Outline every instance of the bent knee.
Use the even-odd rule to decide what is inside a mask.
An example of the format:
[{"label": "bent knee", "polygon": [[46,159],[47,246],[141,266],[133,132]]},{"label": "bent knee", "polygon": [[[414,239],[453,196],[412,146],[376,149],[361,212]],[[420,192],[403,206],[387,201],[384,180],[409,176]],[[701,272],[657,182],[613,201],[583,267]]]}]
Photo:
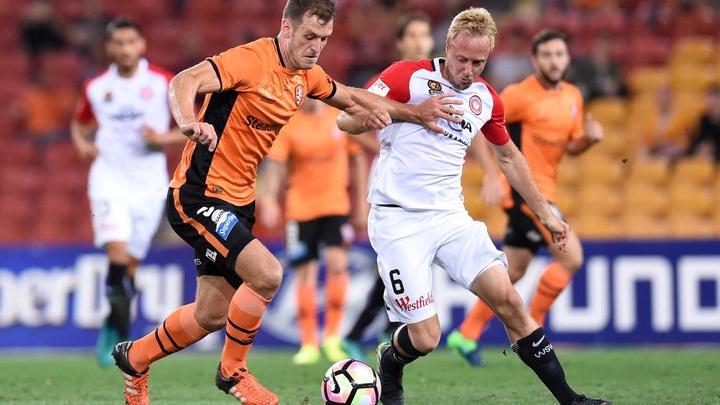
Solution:
[{"label": "bent knee", "polygon": [[497,316],[502,320],[508,317],[516,316],[519,313],[523,312],[525,308],[523,300],[514,288],[513,289],[509,289],[503,294],[496,301],[492,303],[492,307]]},{"label": "bent knee", "polygon": [[209,332],[217,331],[225,326],[227,322],[227,308],[225,308],[224,311],[216,310],[218,309],[206,310],[200,310],[196,309],[195,313],[195,317],[198,323],[201,327]]},{"label": "bent knee", "polygon": [[250,288],[260,295],[267,298],[272,298],[279,288],[282,282],[283,272],[282,266],[276,258],[272,257],[265,261],[255,274],[250,279],[244,280]]},{"label": "bent knee", "polygon": [[438,325],[438,328],[431,328],[420,331],[410,331],[410,337],[413,347],[420,352],[427,354],[434,350],[439,344],[441,336],[441,331]]}]

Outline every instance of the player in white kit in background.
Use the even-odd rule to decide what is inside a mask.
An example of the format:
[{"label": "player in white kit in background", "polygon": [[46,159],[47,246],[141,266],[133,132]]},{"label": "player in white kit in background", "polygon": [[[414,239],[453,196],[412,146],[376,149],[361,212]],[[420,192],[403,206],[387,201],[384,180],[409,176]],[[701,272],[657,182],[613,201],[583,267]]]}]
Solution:
[{"label": "player in white kit in background", "polygon": [[[457,282],[485,301],[505,325],[513,350],[537,375],[562,405],[611,404],[607,401],[590,399],[574,392],[567,383],[563,369],[548,339],[528,313],[521,298],[508,279],[506,255],[494,246],[483,223],[472,219],[464,207],[461,184],[462,169],[467,152],[476,153],[486,145],[475,135],[485,136],[494,151],[501,170],[553,235],[553,240],[562,249],[567,241],[569,226],[554,214],[534,184],[525,159],[510,139],[504,124],[504,110],[499,96],[480,76],[494,46],[496,27],[491,15],[484,8],[470,8],[454,17],[448,32],[446,44],[446,57],[431,60],[397,62],[383,72],[370,91],[401,102],[416,104],[433,95],[448,94],[464,102],[456,107],[464,120],[460,124],[439,120],[438,124],[445,128],[445,134],[438,134],[409,122],[395,122],[382,130],[382,139],[376,174],[371,182],[368,200],[371,204],[367,227],[370,241],[378,256],[378,269],[385,285],[385,300],[390,320],[404,323],[394,333],[390,342],[378,346],[378,370],[383,388],[381,402],[385,405],[404,405],[403,366],[436,349],[442,335],[434,303],[431,270],[433,262],[443,268]],[[342,114],[338,120],[341,129],[354,133],[363,132],[363,124]],[[388,119],[382,111],[374,111],[377,116]]]},{"label": "player in white kit in background", "polygon": [[108,24],[106,50],[113,63],[105,71],[86,82],[71,125],[72,137],[81,159],[92,162],[89,177],[88,195],[90,199],[95,246],[105,248],[109,264],[106,286],[106,295],[110,304],[110,312],[103,324],[96,349],[100,366],[108,366],[114,363],[111,352],[115,344],[128,338],[130,322],[130,307],[135,291],[133,280],[138,265],[145,257],[162,216],[169,181],[163,144],[188,141],[177,129],[169,131],[171,119],[167,99],[168,83],[172,77],[171,73],[149,64],[142,56],[145,50],[145,43],[138,24],[129,18],[119,18]]}]

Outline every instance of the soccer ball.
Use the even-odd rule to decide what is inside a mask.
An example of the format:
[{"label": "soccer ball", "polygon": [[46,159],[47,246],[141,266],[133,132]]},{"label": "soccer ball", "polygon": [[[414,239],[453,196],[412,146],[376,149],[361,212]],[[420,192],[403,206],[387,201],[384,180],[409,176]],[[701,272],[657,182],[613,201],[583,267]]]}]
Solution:
[{"label": "soccer ball", "polygon": [[381,384],[374,369],[367,364],[361,361],[353,359],[346,359],[334,363],[326,372],[321,385],[321,395],[325,405],[374,405],[378,403],[381,393]]}]

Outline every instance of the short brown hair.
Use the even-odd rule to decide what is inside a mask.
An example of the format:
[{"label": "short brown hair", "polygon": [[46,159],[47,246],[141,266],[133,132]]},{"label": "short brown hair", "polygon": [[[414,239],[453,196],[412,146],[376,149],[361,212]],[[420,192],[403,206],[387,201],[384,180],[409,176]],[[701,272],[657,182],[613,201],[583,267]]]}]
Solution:
[{"label": "short brown hair", "polygon": [[396,40],[402,40],[406,33],[408,27],[414,22],[420,22],[425,23],[429,26],[433,25],[431,19],[426,13],[418,11],[414,11],[402,15],[399,19],[396,31]]},{"label": "short brown hair", "polygon": [[551,29],[544,29],[537,33],[533,38],[531,47],[533,55],[537,55],[537,51],[539,46],[543,44],[552,40],[559,39],[563,41],[569,49],[569,42],[567,34],[559,30]]},{"label": "short brown hair", "polygon": [[288,0],[288,1],[283,11],[283,18],[291,20],[293,22],[300,22],[307,13],[314,15],[325,24],[334,19],[336,15],[335,4],[335,0]]}]

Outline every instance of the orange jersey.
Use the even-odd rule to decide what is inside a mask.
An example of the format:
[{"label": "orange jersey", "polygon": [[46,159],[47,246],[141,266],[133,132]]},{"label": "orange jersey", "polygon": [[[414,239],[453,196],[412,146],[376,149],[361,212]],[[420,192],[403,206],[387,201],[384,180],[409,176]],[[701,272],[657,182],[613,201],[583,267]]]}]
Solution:
[{"label": "orange jersey", "polygon": [[285,205],[285,216],[287,220],[306,221],[329,215],[348,215],[350,211],[350,202],[348,190],[349,182],[349,156],[361,153],[361,148],[356,143],[351,142],[348,135],[338,129],[336,122],[339,110],[326,106],[319,115],[306,113],[299,111],[281,131],[280,135],[268,154],[268,158],[288,165],[288,187]]},{"label": "orange jersey", "polygon": [[[557,172],[559,163],[565,151],[565,146],[569,141],[583,136],[583,100],[579,89],[570,83],[562,82],[559,89],[546,89],[534,74],[519,83],[508,86],[500,94],[505,110],[506,123],[510,126],[514,124],[520,124],[520,140],[513,134],[512,139],[526,158],[535,183],[545,199],[552,202],[556,200]],[[506,208],[512,205],[511,193],[506,193],[506,198],[503,204]],[[510,186],[505,179],[506,187],[509,191]]]},{"label": "orange jersey", "polygon": [[272,38],[264,38],[233,48],[206,60],[212,64],[220,81],[220,92],[208,94],[197,119],[212,124],[218,136],[218,143],[214,152],[209,152],[207,147],[190,141],[186,144],[181,161],[169,185],[174,188],[186,185],[202,188],[206,196],[218,198],[238,206],[246,205],[254,201],[257,169],[282,128],[295,113],[307,95],[316,98],[331,98],[337,89],[334,81],[317,65],[309,70],[291,70],[286,67],[279,50],[277,40]]}]

